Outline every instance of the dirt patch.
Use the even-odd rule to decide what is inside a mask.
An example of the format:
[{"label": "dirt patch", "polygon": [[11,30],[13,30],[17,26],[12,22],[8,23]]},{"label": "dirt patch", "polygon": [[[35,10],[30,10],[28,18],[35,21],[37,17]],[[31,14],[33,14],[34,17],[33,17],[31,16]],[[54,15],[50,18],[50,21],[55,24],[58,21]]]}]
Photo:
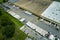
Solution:
[{"label": "dirt patch", "polygon": [[36,15],[40,16],[45,9],[49,6],[52,1],[50,0],[19,0],[18,2],[14,3],[16,5],[20,7],[33,13]]}]

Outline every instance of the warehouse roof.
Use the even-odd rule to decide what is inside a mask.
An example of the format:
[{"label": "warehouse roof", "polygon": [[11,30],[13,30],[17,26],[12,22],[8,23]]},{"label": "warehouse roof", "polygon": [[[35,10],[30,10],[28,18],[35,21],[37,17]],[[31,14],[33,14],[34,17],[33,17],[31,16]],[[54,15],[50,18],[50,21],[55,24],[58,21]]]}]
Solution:
[{"label": "warehouse roof", "polygon": [[53,1],[51,5],[41,14],[42,16],[52,20],[56,22],[60,23],[60,2]]}]

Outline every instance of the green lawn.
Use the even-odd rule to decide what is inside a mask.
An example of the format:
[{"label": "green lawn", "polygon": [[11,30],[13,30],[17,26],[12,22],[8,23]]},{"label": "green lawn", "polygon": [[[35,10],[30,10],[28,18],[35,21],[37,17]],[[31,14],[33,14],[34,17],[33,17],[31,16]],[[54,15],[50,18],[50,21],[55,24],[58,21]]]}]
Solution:
[{"label": "green lawn", "polygon": [[3,38],[3,37],[0,29],[0,40],[4,39]]},{"label": "green lawn", "polygon": [[14,37],[8,40],[25,40],[25,39],[27,36],[25,33],[18,29],[24,25],[24,24],[19,21],[15,18],[11,16],[11,15],[6,13],[6,15],[8,15],[11,20],[17,25],[15,31]]},{"label": "green lawn", "polygon": [[[8,19],[8,17],[12,20],[10,21],[14,21],[12,22],[16,25],[15,30],[15,32],[13,37],[7,40],[25,40],[25,39],[27,36],[25,33],[18,29],[20,28],[25,24],[22,23],[18,20],[9,14],[3,10],[2,11],[3,15],[7,16]],[[0,39],[1,37],[3,35],[0,35]],[[0,31],[0,33],[1,33],[1,32]]]},{"label": "green lawn", "polygon": [[19,31],[16,25],[16,27],[14,37],[13,37],[10,39],[7,40],[26,40],[24,39],[28,36],[25,34],[23,34],[25,33],[20,30]]},{"label": "green lawn", "polygon": [[25,33],[18,29],[24,25],[24,24],[19,21],[15,18],[8,14],[5,15],[8,15],[13,22],[17,25],[15,31],[14,37],[8,40],[25,40],[25,39],[27,36]]},{"label": "green lawn", "polygon": [[4,0],[0,0],[0,3],[4,2],[2,1]]}]

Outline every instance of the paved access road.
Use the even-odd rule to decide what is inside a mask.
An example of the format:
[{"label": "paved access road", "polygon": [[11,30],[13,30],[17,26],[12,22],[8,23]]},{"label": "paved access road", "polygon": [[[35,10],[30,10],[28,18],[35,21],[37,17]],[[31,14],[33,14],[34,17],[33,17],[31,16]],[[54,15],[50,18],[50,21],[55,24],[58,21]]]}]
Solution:
[{"label": "paved access road", "polygon": [[49,25],[47,24],[43,21],[39,21],[36,25],[47,31],[52,33],[53,35],[57,35],[60,39],[60,34],[56,29],[56,27],[55,29],[53,25]]}]

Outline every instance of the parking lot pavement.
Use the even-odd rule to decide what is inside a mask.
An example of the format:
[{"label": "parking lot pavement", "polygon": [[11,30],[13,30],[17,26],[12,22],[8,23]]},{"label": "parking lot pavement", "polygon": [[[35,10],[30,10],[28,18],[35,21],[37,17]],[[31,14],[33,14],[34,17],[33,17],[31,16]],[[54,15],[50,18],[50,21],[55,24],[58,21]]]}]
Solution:
[{"label": "parking lot pavement", "polygon": [[35,32],[27,26],[26,25],[22,28],[20,28],[21,30],[27,34],[29,35],[27,36],[36,37]]},{"label": "parking lot pavement", "polygon": [[29,15],[24,13],[24,10],[18,8],[13,6],[13,5],[6,3],[4,5],[9,7],[11,11],[12,11],[19,15],[23,18],[25,18],[27,22],[30,21],[34,23],[36,23],[36,22],[38,18],[37,16],[33,15]]},{"label": "parking lot pavement", "polygon": [[49,40],[47,38],[43,37],[33,30],[26,25],[25,25],[21,28],[19,29],[21,30],[27,34],[29,35],[27,36],[34,37],[34,40]]},{"label": "parking lot pavement", "polygon": [[[30,16],[30,15],[24,13],[24,10],[18,9],[17,9],[14,7],[12,7],[10,6],[11,9],[10,10],[21,16],[21,17],[26,19],[26,21],[30,21],[43,29],[47,31],[53,33],[51,34],[57,35],[60,39],[60,35],[56,29],[55,31],[55,27],[54,29],[53,25],[49,25],[42,21],[38,21],[36,24],[36,20],[39,18],[33,15]],[[31,34],[34,35],[34,33]]]},{"label": "parking lot pavement", "polygon": [[25,23],[29,21],[33,22],[31,23],[36,23],[38,18],[37,16],[33,15],[29,15],[24,13],[24,10],[17,8],[10,4],[6,3],[4,5],[9,7],[11,9],[8,9],[14,12],[18,15],[20,15],[23,19],[24,17],[26,22]]},{"label": "parking lot pavement", "polygon": [[29,15],[24,13],[24,10],[13,8],[9,9],[13,11],[16,13],[21,16],[21,17],[26,19],[26,21],[34,21],[35,23],[35,19],[36,21],[38,17],[37,17],[33,15]]},{"label": "parking lot pavement", "polygon": [[55,27],[54,29],[54,25],[49,25],[44,22],[45,21],[41,21],[36,24],[36,25],[45,30],[49,32],[51,32],[51,34],[56,35],[60,38],[60,34],[59,33],[56,29]]}]

